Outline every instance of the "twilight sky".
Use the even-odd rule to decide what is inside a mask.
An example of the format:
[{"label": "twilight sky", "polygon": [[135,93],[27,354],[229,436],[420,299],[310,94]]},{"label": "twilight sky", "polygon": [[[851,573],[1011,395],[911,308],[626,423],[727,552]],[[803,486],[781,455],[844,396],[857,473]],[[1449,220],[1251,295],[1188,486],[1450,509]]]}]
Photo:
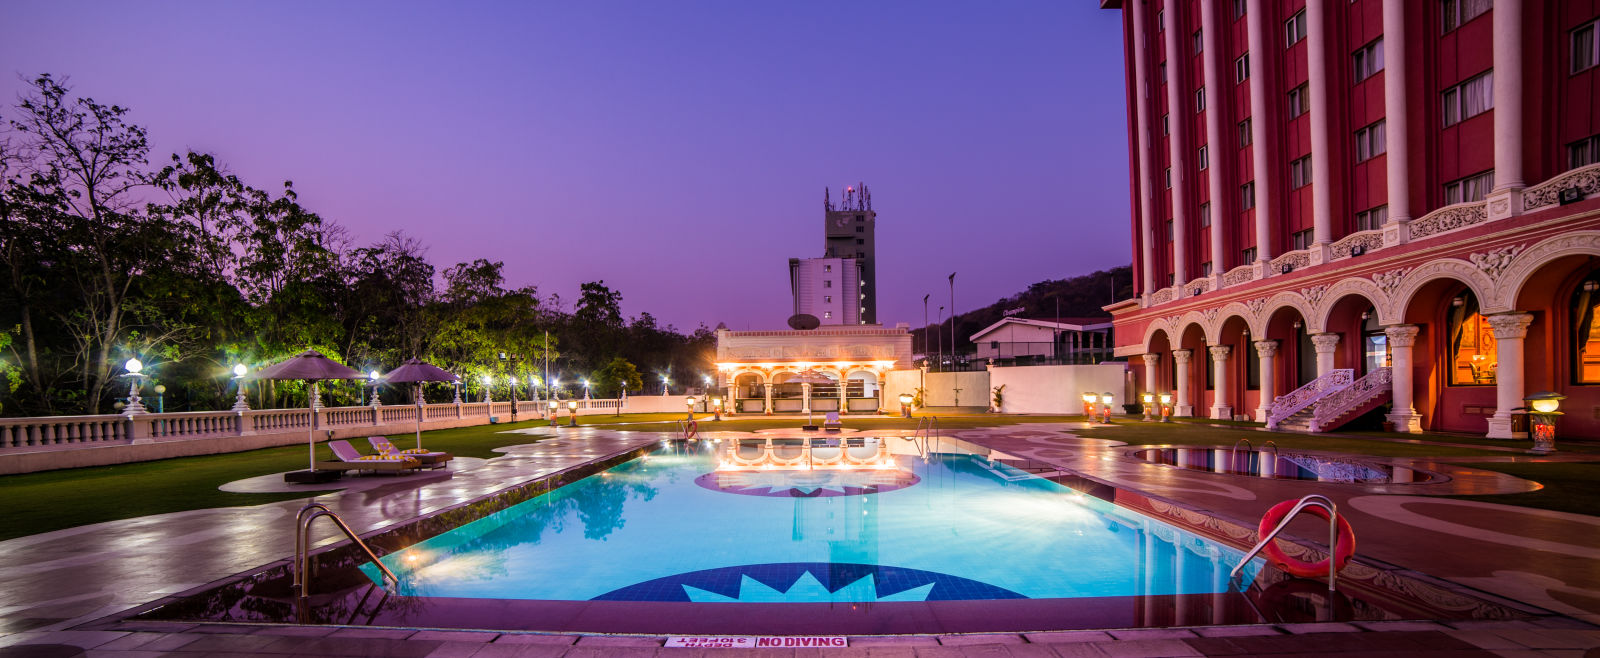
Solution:
[{"label": "twilight sky", "polygon": [[309,208],[348,227],[362,245],[398,228],[428,244],[436,267],[480,257],[505,261],[510,282],[560,294],[570,307],[580,282],[601,279],[622,292],[625,315],[647,311],[684,329],[725,322],[732,328],[781,328],[790,311],[786,259],[822,255],[822,189],[866,181],[879,214],[879,317],[885,324],[922,322],[922,295],[947,300],[946,275],[957,270],[956,303],[962,310],[992,302],[1034,283],[1129,262],[1127,143],[1119,14],[1087,0],[774,0],[585,0],[581,2],[103,2],[7,0],[0,7],[0,116],[6,114],[25,77],[45,72],[68,77],[78,93],[132,108],[132,120],[150,129],[155,162],[185,148],[210,152],[247,182],[267,190],[290,178]]}]

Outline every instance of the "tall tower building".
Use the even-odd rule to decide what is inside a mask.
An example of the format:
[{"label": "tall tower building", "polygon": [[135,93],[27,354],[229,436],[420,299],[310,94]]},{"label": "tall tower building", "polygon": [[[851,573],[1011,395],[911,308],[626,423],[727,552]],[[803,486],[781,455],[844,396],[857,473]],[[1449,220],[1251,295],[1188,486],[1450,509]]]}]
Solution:
[{"label": "tall tower building", "polygon": [[878,324],[876,309],[875,213],[872,208],[870,193],[866,186],[858,183],[854,186],[848,186],[838,207],[831,201],[831,190],[825,189],[825,233],[824,258],[854,259],[860,274],[857,294],[859,322],[863,324]]}]

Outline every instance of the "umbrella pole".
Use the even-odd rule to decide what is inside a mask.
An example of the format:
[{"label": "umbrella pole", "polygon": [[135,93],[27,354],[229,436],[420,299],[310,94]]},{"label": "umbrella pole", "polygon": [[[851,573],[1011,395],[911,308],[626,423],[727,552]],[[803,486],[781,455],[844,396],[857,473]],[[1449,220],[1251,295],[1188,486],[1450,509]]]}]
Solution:
[{"label": "umbrella pole", "polygon": [[314,441],[315,425],[315,405],[318,392],[317,389],[317,382],[312,381],[309,388],[310,394],[308,402],[308,450],[309,470],[315,472],[315,445]]},{"label": "umbrella pole", "polygon": [[420,440],[421,423],[424,410],[423,401],[421,395],[420,383],[415,385],[416,389],[417,418],[416,419],[416,448],[421,449]]}]

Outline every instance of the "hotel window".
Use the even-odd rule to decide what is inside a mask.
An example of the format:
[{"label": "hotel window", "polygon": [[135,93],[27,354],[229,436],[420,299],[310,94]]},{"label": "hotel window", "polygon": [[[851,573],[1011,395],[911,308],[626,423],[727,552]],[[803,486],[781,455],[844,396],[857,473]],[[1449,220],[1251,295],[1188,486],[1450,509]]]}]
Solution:
[{"label": "hotel window", "polygon": [[1208,150],[1207,146],[1201,146],[1197,151],[1198,168],[1201,170],[1207,169],[1209,165]]},{"label": "hotel window", "polygon": [[1386,152],[1386,123],[1384,119],[1378,121],[1355,132],[1355,149],[1357,162],[1365,161]]},{"label": "hotel window", "polygon": [[1304,187],[1311,183],[1312,175],[1312,167],[1309,155],[1296,159],[1290,163],[1290,179],[1291,189],[1296,189]]},{"label": "hotel window", "polygon": [[1445,187],[1444,201],[1445,205],[1449,205],[1483,200],[1494,184],[1494,171],[1485,172],[1447,183]]},{"label": "hotel window", "polygon": [[1442,18],[1442,32],[1449,32],[1492,9],[1493,4],[1492,0],[1441,0]]},{"label": "hotel window", "polygon": [[1256,247],[1245,248],[1241,253],[1241,264],[1249,264],[1256,261],[1258,252]]},{"label": "hotel window", "polygon": [[827,303],[832,303],[832,296],[824,296],[824,302]]},{"label": "hotel window", "polygon": [[862,238],[857,238],[854,242],[858,245],[864,245],[864,239]]},{"label": "hotel window", "polygon": [[1237,83],[1241,83],[1250,78],[1250,57],[1248,51],[1235,61],[1235,75]]},{"label": "hotel window", "polygon": [[1356,214],[1356,230],[1361,231],[1378,230],[1387,220],[1387,205],[1381,205]]},{"label": "hotel window", "polygon": [[1232,5],[1234,20],[1238,20],[1247,14],[1247,0],[1233,0]]},{"label": "hotel window", "polygon": [[824,280],[824,288],[832,288],[833,286],[833,282],[830,278],[829,280]]},{"label": "hotel window", "polygon": [[860,251],[856,252],[856,259],[861,259],[865,257],[865,256],[864,252]]},{"label": "hotel window", "polygon": [[830,265],[824,265],[823,269],[824,273],[831,273],[832,271],[832,266]]},{"label": "hotel window", "polygon": [[1169,127],[1169,115],[1163,114],[1161,118],[1161,132],[1164,137],[1170,134]]},{"label": "hotel window", "polygon": [[1197,30],[1192,36],[1193,47],[1192,49],[1194,54],[1199,54],[1203,52],[1203,30]]},{"label": "hotel window", "polygon": [[1259,354],[1252,341],[1248,340],[1248,336],[1243,349],[1246,361],[1245,365],[1246,369],[1246,390],[1260,390],[1260,373],[1261,367],[1259,359]]},{"label": "hotel window", "polygon": [[1195,91],[1195,101],[1196,113],[1205,111],[1206,107],[1205,87],[1203,85]]},{"label": "hotel window", "polygon": [[1164,31],[1164,10],[1158,10],[1156,17],[1156,30],[1158,33]]},{"label": "hotel window", "polygon": [[1240,186],[1241,196],[1241,210],[1248,210],[1255,207],[1255,191],[1254,182],[1250,181]]},{"label": "hotel window", "polygon": [[1447,90],[1442,93],[1444,126],[1450,126],[1493,109],[1493,71],[1491,70]]},{"label": "hotel window", "polygon": [[859,225],[855,227],[855,232],[860,233],[864,233],[864,226],[859,226]]},{"label": "hotel window", "polygon": [[1447,312],[1447,346],[1450,358],[1449,384],[1460,386],[1494,386],[1498,360],[1497,342],[1487,318],[1479,313],[1478,301],[1468,288],[1450,300]]},{"label": "hotel window", "polygon": [[1200,204],[1200,227],[1205,228],[1211,226],[1211,204],[1208,202]]},{"label": "hotel window", "polygon": [[1248,147],[1253,143],[1252,122],[1252,118],[1246,118],[1238,124],[1239,138],[1239,144],[1241,148]]},{"label": "hotel window", "polygon": [[1600,134],[1573,143],[1568,145],[1569,163],[1569,169],[1575,169],[1600,162]]},{"label": "hotel window", "polygon": [[1172,186],[1171,169],[1170,167],[1164,169],[1165,183],[1165,188],[1170,190]]},{"label": "hotel window", "polygon": [[1285,33],[1286,39],[1285,44],[1286,48],[1292,46],[1307,37],[1307,18],[1305,10],[1303,9],[1285,22]]},{"label": "hotel window", "polygon": [[1575,73],[1586,70],[1600,63],[1600,41],[1596,37],[1596,30],[1597,22],[1591,22],[1572,31],[1571,42],[1571,51],[1572,61],[1571,72]]},{"label": "hotel window", "polygon": [[1600,312],[1600,272],[1591,273],[1573,292],[1572,305],[1573,331],[1573,381],[1577,384],[1600,384]]},{"label": "hotel window", "polygon": [[1358,82],[1366,79],[1384,69],[1384,62],[1383,39],[1379,38],[1353,53],[1355,78]]},{"label": "hotel window", "polygon": [[1291,234],[1291,250],[1303,250],[1311,247],[1313,236],[1313,230],[1307,229]]},{"label": "hotel window", "polygon": [[1168,218],[1165,222],[1166,241],[1171,242],[1174,238],[1174,221]]},{"label": "hotel window", "polygon": [[1308,85],[1302,84],[1288,92],[1289,114],[1289,118],[1293,119],[1302,115],[1309,111],[1309,92]]},{"label": "hotel window", "polygon": [[1210,276],[1213,271],[1212,263],[1209,261],[1201,263],[1201,276]]},{"label": "hotel window", "polygon": [[824,314],[824,319],[832,318],[831,317],[831,311],[825,311]]},{"label": "hotel window", "polygon": [[866,216],[862,215],[856,215],[855,218],[855,222],[859,223],[864,222]]},{"label": "hotel window", "polygon": [[1167,83],[1166,65],[1165,61],[1158,64],[1159,74],[1159,79],[1162,84]]}]

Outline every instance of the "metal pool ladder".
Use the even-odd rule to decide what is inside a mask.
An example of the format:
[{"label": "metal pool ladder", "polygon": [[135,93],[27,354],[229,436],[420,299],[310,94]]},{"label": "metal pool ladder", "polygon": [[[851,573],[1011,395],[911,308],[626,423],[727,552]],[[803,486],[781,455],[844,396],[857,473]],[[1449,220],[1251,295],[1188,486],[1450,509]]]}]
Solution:
[{"label": "metal pool ladder", "polygon": [[925,462],[931,457],[931,449],[929,445],[930,436],[935,442],[939,439],[940,433],[939,420],[937,416],[926,416],[919,419],[918,426],[912,438],[919,451],[921,457]]},{"label": "metal pool ladder", "polygon": [[1336,547],[1338,528],[1338,515],[1335,503],[1325,496],[1316,494],[1303,496],[1277,526],[1257,543],[1251,550],[1247,552],[1230,573],[1230,581],[1238,577],[1241,570],[1274,539],[1306,507],[1319,507],[1329,511],[1329,527],[1328,560],[1329,567],[1328,588],[1330,592],[1335,591],[1337,570]]},{"label": "metal pool ladder", "polygon": [[309,595],[310,572],[309,567],[309,527],[316,519],[324,517],[331,519],[350,540],[366,554],[369,559],[382,573],[387,584],[391,587],[398,586],[398,579],[388,567],[383,564],[367,544],[360,539],[341,518],[323,503],[310,503],[301,508],[297,514],[296,521],[295,554],[292,567],[293,587],[299,599],[306,599]]}]

